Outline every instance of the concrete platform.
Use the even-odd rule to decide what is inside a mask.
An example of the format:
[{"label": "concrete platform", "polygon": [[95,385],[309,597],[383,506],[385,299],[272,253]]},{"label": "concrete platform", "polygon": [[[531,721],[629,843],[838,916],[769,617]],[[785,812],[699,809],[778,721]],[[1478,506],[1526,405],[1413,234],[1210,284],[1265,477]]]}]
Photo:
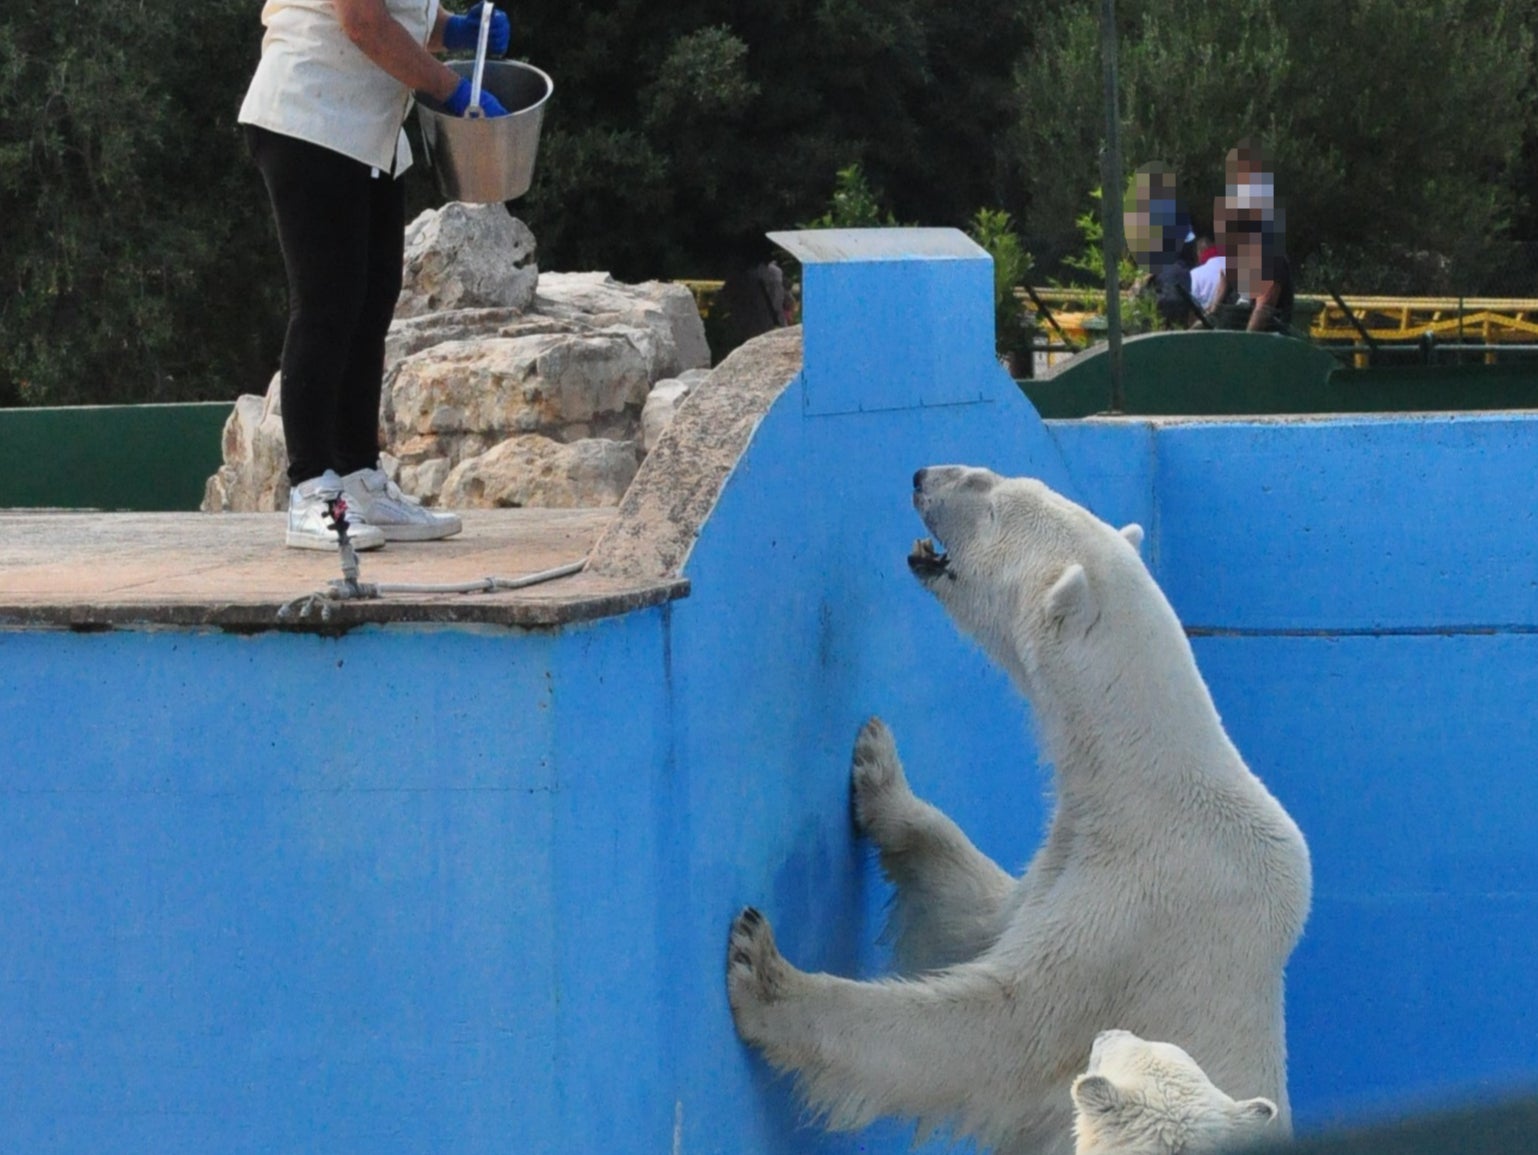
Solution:
[{"label": "concrete platform", "polygon": [[[689,583],[684,579],[621,577],[582,572],[518,590],[467,594],[386,593],[369,601],[327,598],[328,582],[342,577],[338,556],[283,546],[284,514],[114,513],[0,511],[0,628],[55,627],[102,629],[164,625],[258,631],[276,629],[334,632],[369,623],[474,623],[526,627],[552,626],[624,613],[686,595]],[[580,562],[616,514],[608,509],[465,510],[463,533],[436,543],[397,543],[360,555],[360,582],[373,584],[432,585],[471,582],[490,577],[511,579]]]}]

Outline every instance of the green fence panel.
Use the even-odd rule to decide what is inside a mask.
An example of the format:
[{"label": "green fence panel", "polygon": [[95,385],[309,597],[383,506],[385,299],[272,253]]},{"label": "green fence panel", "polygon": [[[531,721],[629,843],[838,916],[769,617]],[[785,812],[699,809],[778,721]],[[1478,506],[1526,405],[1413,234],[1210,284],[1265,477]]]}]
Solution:
[{"label": "green fence panel", "polygon": [[[1148,334],[1129,339],[1124,345],[1124,413],[1145,416],[1253,416],[1283,414],[1515,409],[1538,407],[1538,362],[1492,365],[1408,365],[1359,369],[1343,364],[1337,356],[1303,340],[1268,334],[1196,331]],[[1109,361],[1102,344],[1067,363],[1051,378],[1023,381],[1020,385],[1044,418],[1069,418],[1107,412],[1111,393]]]},{"label": "green fence panel", "polygon": [[222,464],[222,429],[234,406],[230,401],[186,404],[0,409],[0,508],[49,508],[153,511],[197,510],[208,478]]}]

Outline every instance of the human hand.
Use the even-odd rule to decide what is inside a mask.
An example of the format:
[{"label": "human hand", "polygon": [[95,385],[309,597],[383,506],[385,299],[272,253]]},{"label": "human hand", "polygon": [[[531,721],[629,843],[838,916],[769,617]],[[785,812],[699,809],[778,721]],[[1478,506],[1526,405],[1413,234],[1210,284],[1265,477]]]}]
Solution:
[{"label": "human hand", "polygon": [[[453,115],[459,117],[465,116],[470,105],[471,87],[470,79],[462,77],[452,94],[443,103],[446,110]],[[485,117],[492,118],[508,115],[508,110],[483,86],[481,93],[481,111]]]},{"label": "human hand", "polygon": [[[453,51],[474,51],[478,48],[479,30],[485,0],[481,0],[464,14],[449,17],[443,31],[444,48]],[[500,10],[493,10],[488,40],[488,56],[501,56],[506,54],[510,41],[510,21],[506,13]]]}]

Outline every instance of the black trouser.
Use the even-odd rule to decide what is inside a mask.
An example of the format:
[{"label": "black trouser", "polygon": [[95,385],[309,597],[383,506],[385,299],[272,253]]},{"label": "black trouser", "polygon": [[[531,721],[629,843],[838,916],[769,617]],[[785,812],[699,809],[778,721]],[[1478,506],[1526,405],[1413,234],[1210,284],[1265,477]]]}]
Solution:
[{"label": "black trouser", "polygon": [[289,316],[281,363],[281,408],[291,484],[299,484],[333,468],[339,475],[377,466],[379,413],[386,335],[402,285],[405,209],[403,182],[384,173],[375,178],[367,165],[318,145],[247,125],[247,142],[270,195],[288,279]]}]

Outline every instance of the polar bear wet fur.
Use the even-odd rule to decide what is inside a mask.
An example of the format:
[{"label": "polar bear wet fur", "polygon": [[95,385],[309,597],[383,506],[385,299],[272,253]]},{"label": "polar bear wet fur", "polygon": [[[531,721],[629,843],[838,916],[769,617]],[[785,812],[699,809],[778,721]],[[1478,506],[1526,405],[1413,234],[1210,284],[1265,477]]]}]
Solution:
[{"label": "polar bear wet fur", "polygon": [[777,1068],[792,1072],[812,1108],[837,1129],[895,1115],[972,1136],[1002,1155],[1065,1154],[1073,1149],[1071,1088],[1101,1030],[1122,1028],[1183,1047],[1228,1094],[1268,1098],[1279,1106],[1278,1134],[1288,1133],[1282,972],[1308,915],[1311,881],[1308,851],[1298,827],[1246,765],[1225,732],[1181,625],[1139,556],[1140,529],[1118,531],[1036,480],[940,465],[916,473],[912,501],[931,534],[910,553],[909,568],[963,630],[1011,675],[1032,706],[1056,798],[1048,830],[1022,877],[1013,878],[973,846],[954,822],[911,792],[888,727],[872,718],[857,736],[851,771],[855,816],[895,888],[891,929],[901,977],[864,982],[798,970],[778,953],[767,919],[749,908],[732,925],[727,959],[729,999],[738,1032]]},{"label": "polar bear wet fur", "polygon": [[1265,1139],[1277,1111],[1275,1103],[1261,1096],[1237,1102],[1213,1084],[1199,1065],[1180,1046],[1145,1040],[1126,1030],[1101,1031],[1094,1042],[1087,1071],[1074,1081],[1071,1091],[1074,1108],[1075,1155],[1204,1155],[1246,1147]]}]

